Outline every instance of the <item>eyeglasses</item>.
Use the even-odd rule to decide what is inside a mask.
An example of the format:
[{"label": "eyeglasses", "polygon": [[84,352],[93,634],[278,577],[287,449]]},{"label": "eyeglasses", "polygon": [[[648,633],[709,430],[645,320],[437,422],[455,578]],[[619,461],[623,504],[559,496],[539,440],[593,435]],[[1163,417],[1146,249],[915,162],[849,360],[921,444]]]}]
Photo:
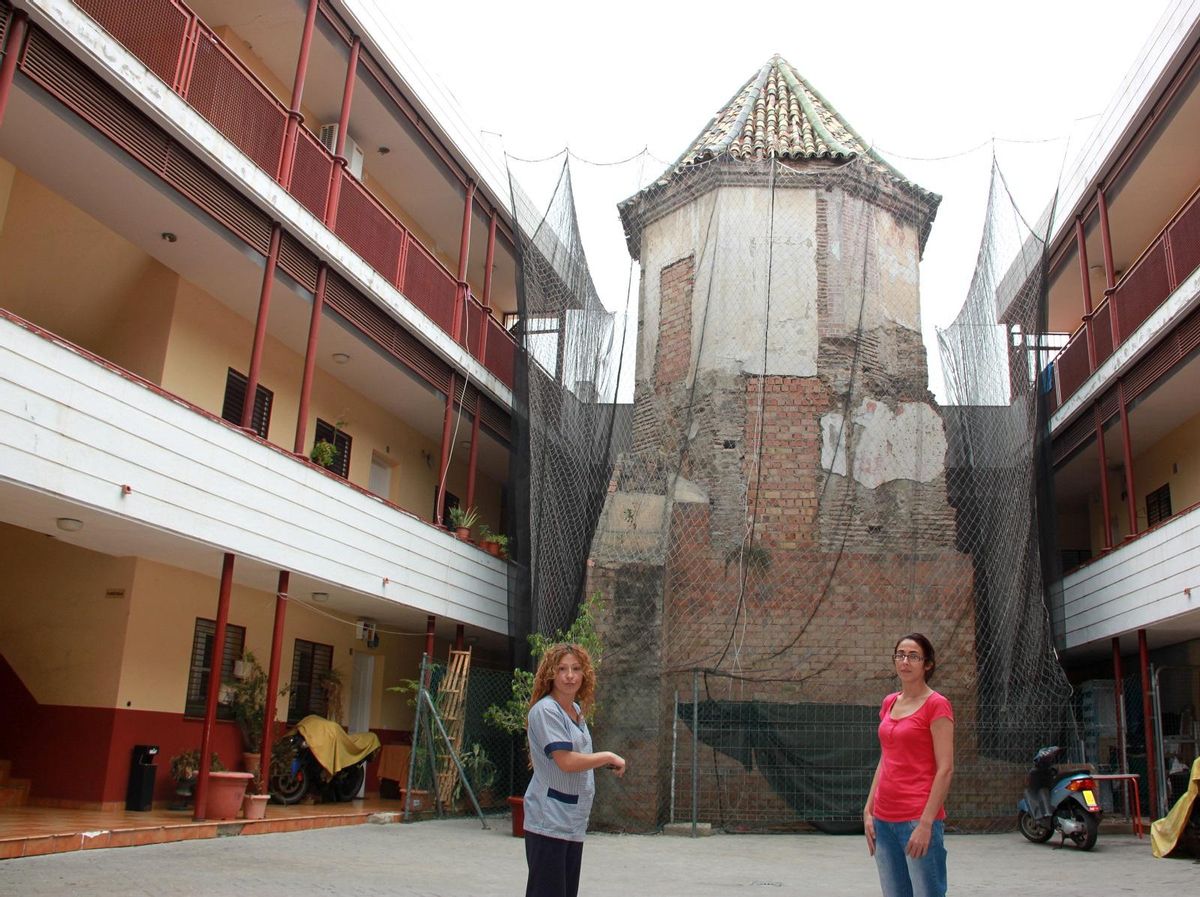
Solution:
[{"label": "eyeglasses", "polygon": [[914,652],[898,652],[892,655],[894,661],[898,663],[906,660],[912,663],[917,663],[922,662],[924,658],[921,654]]}]

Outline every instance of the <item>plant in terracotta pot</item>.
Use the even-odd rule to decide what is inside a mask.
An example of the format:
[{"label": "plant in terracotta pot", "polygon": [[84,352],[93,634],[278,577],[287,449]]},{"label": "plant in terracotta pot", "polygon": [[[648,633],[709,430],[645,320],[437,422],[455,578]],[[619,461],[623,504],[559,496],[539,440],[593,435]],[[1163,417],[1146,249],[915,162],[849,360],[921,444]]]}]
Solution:
[{"label": "plant in terracotta pot", "polygon": [[469,539],[471,529],[476,523],[478,519],[478,511],[473,507],[467,509],[457,505],[449,509],[449,516],[451,525],[455,530],[458,538],[465,541]]},{"label": "plant in terracotta pot", "polygon": [[[171,756],[169,767],[170,775],[178,786],[176,792],[180,800],[171,804],[170,809],[188,809],[200,770],[200,751],[199,747]],[[210,756],[210,772],[221,772],[226,770],[215,751]]]},{"label": "plant in terracotta pot", "polygon": [[[459,761],[478,802],[482,808],[488,806],[494,801],[491,792],[497,777],[497,768],[481,744],[476,742],[459,752]],[[466,796],[466,789],[460,776],[456,780],[452,796],[456,803],[464,802]]]},{"label": "plant in terracotta pot", "polygon": [[261,760],[260,753],[266,721],[265,717],[268,676],[251,651],[247,651],[240,662],[241,677],[223,684],[226,700],[243,738],[244,762],[246,770],[256,776],[256,787],[261,785],[260,778]]},{"label": "plant in terracotta pot", "polygon": [[[595,616],[600,606],[601,599],[598,592],[581,603],[576,619],[565,632],[560,631],[550,638],[535,632],[529,636],[531,659],[535,664],[551,646],[562,643],[580,644],[588,651],[595,671],[599,674],[603,652],[603,644],[596,626]],[[484,720],[511,735],[525,735],[528,715],[533,692],[534,673],[528,670],[514,669],[510,697],[502,703],[489,706],[484,713]],[[513,812],[512,825],[514,837],[523,837],[523,797],[514,795],[506,798]],[[522,748],[528,750],[527,739],[522,738]],[[594,704],[590,716],[594,716],[596,708]]]}]

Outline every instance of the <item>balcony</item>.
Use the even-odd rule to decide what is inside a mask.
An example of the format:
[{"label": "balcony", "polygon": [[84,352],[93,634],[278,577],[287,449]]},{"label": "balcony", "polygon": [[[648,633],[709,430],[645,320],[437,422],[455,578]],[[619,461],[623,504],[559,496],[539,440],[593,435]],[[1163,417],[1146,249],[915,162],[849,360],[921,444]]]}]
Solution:
[{"label": "balcony", "polygon": [[1200,636],[1200,585],[1195,572],[1195,559],[1200,548],[1200,506],[1193,506],[1064,576],[1060,600],[1063,641],[1061,647],[1067,650],[1106,641],[1113,637],[1142,628],[1151,628],[1171,641]]},{"label": "balcony", "polygon": [[442,332],[454,338],[454,321],[465,322],[456,341],[507,387],[513,387],[515,342],[507,331],[435,255],[361,180],[349,173],[305,126],[298,127],[294,147],[286,148],[288,110],[238,56],[190,8],[174,0],[144,0],[136,5],[110,0],[79,0],[78,5],[197,113],[273,180],[290,170],[281,186],[320,222],[334,220],[333,233],[391,286],[400,292]]},{"label": "balcony", "polygon": [[[1200,263],[1200,189],[1197,189],[1096,307],[1091,317],[1078,328],[1052,363],[1053,387],[1049,393],[1050,413],[1065,405],[1080,388],[1138,329],[1180,285],[1184,283]],[[1089,350],[1089,338],[1093,344],[1094,358]]]},{"label": "balcony", "polygon": [[0,496],[6,522],[44,533],[56,516],[89,517],[89,522],[73,543],[115,556],[133,555],[211,574],[221,551],[234,552],[256,587],[273,590],[273,571],[289,569],[298,583],[324,584],[424,614],[446,616],[500,635],[508,631],[506,564],[374,496],[191,405],[149,383],[11,317],[0,315]]}]

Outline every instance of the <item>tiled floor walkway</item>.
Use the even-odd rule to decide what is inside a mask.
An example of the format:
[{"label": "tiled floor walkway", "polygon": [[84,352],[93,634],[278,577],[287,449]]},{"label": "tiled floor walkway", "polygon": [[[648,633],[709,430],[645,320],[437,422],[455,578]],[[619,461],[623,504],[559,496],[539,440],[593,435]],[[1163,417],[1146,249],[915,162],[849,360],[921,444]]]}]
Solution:
[{"label": "tiled floor walkway", "polygon": [[99,848],[132,846],[233,835],[247,835],[361,824],[374,813],[395,813],[398,822],[404,806],[399,800],[366,799],[343,803],[285,806],[269,804],[263,820],[249,821],[193,822],[190,811],[153,810],[146,812],[119,810],[84,810],[29,806],[0,808],[0,859]]}]

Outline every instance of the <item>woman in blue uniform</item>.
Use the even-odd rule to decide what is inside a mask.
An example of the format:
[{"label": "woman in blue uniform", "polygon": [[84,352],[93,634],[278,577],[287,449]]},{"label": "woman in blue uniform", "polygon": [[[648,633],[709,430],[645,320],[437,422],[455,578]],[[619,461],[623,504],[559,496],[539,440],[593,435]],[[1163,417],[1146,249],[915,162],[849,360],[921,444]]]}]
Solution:
[{"label": "woman in blue uniform", "polygon": [[625,771],[625,759],[610,751],[594,752],[585,717],[595,698],[595,675],[588,652],[582,646],[561,644],[549,648],[542,657],[535,677],[527,723],[533,777],[524,796],[526,857],[529,870],[526,897],[577,897],[583,843],[594,794],[594,769],[610,767],[619,778]]}]

